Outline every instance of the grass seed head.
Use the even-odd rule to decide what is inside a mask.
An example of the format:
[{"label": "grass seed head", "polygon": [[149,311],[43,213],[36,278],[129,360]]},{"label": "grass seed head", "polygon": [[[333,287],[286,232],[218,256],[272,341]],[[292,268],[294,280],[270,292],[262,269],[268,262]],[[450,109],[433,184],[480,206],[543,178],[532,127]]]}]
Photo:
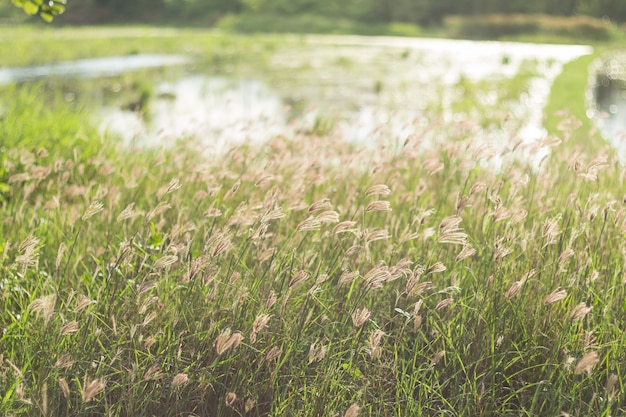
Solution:
[{"label": "grass seed head", "polygon": [[543,303],[549,305],[557,302],[566,298],[567,297],[567,293],[566,289],[558,288],[544,298]]},{"label": "grass seed head", "polygon": [[85,376],[83,387],[82,394],[81,394],[83,402],[88,403],[105,388],[105,382],[100,379],[96,379],[91,381]]},{"label": "grass seed head", "polygon": [[172,388],[174,388],[182,386],[187,384],[189,379],[188,374],[184,373],[179,373],[173,377],[171,384]]},{"label": "grass seed head", "polygon": [[237,399],[237,395],[233,392],[228,392],[225,398],[225,405],[229,407],[232,407],[235,403]]},{"label": "grass seed head", "polygon": [[592,308],[587,306],[586,303],[582,302],[578,304],[577,304],[571,312],[570,314],[570,318],[573,322],[581,320],[590,312]]},{"label": "grass seed head", "polygon": [[58,384],[62,394],[64,398],[68,398],[70,394],[70,390],[69,385],[66,380],[66,379],[62,377],[58,379]]},{"label": "grass seed head", "polygon": [[385,184],[376,184],[371,186],[365,191],[366,196],[387,196],[391,193],[391,189]]},{"label": "grass seed head", "polygon": [[356,309],[352,315],[352,320],[355,327],[360,327],[370,318],[371,314],[371,313],[368,309],[364,307],[365,308]]},{"label": "grass seed head", "polygon": [[357,417],[361,409],[361,408],[358,404],[354,403],[346,410],[345,414],[344,412],[344,417]]},{"label": "grass seed head", "polygon": [[577,374],[586,373],[590,375],[594,366],[600,361],[597,353],[593,351],[583,356],[578,362],[573,370]]},{"label": "grass seed head", "polygon": [[103,203],[97,200],[91,203],[84,213],[81,220],[85,221],[89,219],[94,216],[94,215],[103,211],[104,207]]},{"label": "grass seed head", "polygon": [[52,294],[45,296],[41,297],[33,301],[29,306],[29,311],[34,312],[39,314],[43,317],[45,326],[48,324],[54,312],[55,305],[56,301],[56,294]]}]

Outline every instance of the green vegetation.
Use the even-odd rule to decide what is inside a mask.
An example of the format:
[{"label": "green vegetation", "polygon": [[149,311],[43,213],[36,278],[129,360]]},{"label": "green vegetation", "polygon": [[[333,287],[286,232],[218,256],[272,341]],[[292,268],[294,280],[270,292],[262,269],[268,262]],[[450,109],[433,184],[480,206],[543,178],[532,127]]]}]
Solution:
[{"label": "green vegetation", "polygon": [[[579,94],[589,57],[571,63],[555,85],[547,114],[560,119],[550,128],[556,136],[551,157],[537,171],[520,161],[508,163],[497,173],[486,163],[492,155],[478,134],[463,123],[416,125],[414,133],[399,149],[357,149],[347,144],[324,118],[313,128],[257,146],[239,146],[217,159],[203,158],[200,143],[185,140],[166,150],[124,149],[112,138],[101,138],[88,122],[89,88],[109,90],[116,83],[140,97],[151,74],[122,76],[96,83],[72,84],[59,80],[5,87],[1,91],[0,152],[0,415],[92,416],[211,415],[383,416],[618,415],[626,413],[624,303],[626,208],[623,168],[597,145],[579,152],[575,145],[593,137],[570,116],[555,116],[556,110],[579,108],[567,92]],[[46,30],[21,29],[12,50],[0,43],[2,61],[14,65],[46,61],[58,53],[67,58],[122,53],[179,51],[182,42],[207,66],[238,65],[243,73],[262,68],[277,38],[205,34],[199,31],[159,31],[156,37],[151,28],[122,28],[116,38],[102,39],[104,29]],[[529,61],[514,79],[497,81],[498,100],[515,100],[537,68]],[[475,98],[488,86],[460,79],[458,89]],[[337,56],[337,64],[345,71],[355,65],[349,57]],[[384,93],[388,83],[384,78],[371,88]],[[291,48],[299,48],[299,39],[283,37]],[[486,120],[499,120],[501,113],[484,114]],[[407,52],[395,51],[398,60],[411,58]],[[240,59],[254,50],[256,62]]]}]

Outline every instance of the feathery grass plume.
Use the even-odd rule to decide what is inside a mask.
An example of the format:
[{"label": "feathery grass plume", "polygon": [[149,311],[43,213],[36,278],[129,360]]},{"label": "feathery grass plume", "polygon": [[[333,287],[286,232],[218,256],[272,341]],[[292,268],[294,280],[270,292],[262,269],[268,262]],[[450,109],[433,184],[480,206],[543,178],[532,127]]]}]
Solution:
[{"label": "feathery grass plume", "polygon": [[355,327],[360,327],[370,318],[371,314],[371,313],[368,309],[364,307],[365,308],[361,308],[355,309],[355,310],[352,315],[352,320]]},{"label": "feathery grass plume", "polygon": [[85,374],[82,392],[81,394],[83,402],[88,403],[105,388],[105,382],[100,379],[94,379],[91,382]]},{"label": "feathery grass plume", "polygon": [[431,274],[442,272],[446,270],[446,269],[445,265],[441,262],[438,261],[432,265],[427,268],[425,272],[426,275]]},{"label": "feathery grass plume", "polygon": [[441,359],[445,356],[446,352],[445,350],[441,350],[432,357],[430,361],[431,366],[434,366],[441,361]]},{"label": "feathery grass plume", "polygon": [[159,366],[155,364],[152,364],[146,371],[143,376],[143,381],[157,380],[161,379],[164,375]]},{"label": "feathery grass plume", "polygon": [[390,238],[389,232],[385,229],[376,229],[366,233],[366,242],[369,243],[379,240],[385,240]]},{"label": "feathery grass plume", "polygon": [[79,325],[77,321],[71,321],[61,327],[60,332],[61,335],[64,336],[70,334],[76,333],[79,329]]},{"label": "feathery grass plume", "polygon": [[371,202],[366,206],[365,211],[368,212],[379,212],[381,211],[388,212],[392,211],[391,204],[389,201],[385,200],[378,200]]},{"label": "feathery grass plume", "polygon": [[19,245],[18,249],[21,254],[16,257],[15,261],[18,265],[27,266],[36,266],[39,255],[37,248],[40,242],[40,240],[34,236],[30,235]]},{"label": "feathery grass plume", "polygon": [[557,260],[557,261],[560,266],[564,263],[576,253],[570,248],[567,248],[560,254]]},{"label": "feathery grass plume", "polygon": [[422,168],[426,171],[427,175],[431,176],[441,171],[445,167],[444,163],[439,160],[439,159],[434,158],[430,158],[425,160],[422,164]]},{"label": "feathery grass plume", "polygon": [[494,260],[498,260],[503,258],[512,253],[512,249],[504,244],[502,240],[498,240],[495,244],[494,256]]},{"label": "feathery grass plume", "polygon": [[58,384],[62,394],[64,398],[68,398],[70,394],[70,389],[66,379],[62,377],[58,379]]},{"label": "feathery grass plume", "polygon": [[325,211],[332,210],[333,208],[329,198],[323,198],[315,202],[308,207],[308,212],[309,214],[313,214],[319,211]]},{"label": "feathery grass plume", "polygon": [[182,185],[179,179],[175,178],[173,178],[168,184],[167,186],[162,187],[158,190],[156,194],[158,200],[159,199],[160,200],[164,195],[169,194],[181,188],[183,186]]},{"label": "feathery grass plume", "polygon": [[31,178],[29,174],[27,173],[17,173],[19,174],[14,174],[9,177],[8,180],[8,184],[16,184],[23,183],[30,180]]},{"label": "feathery grass plume", "polygon": [[333,210],[329,210],[321,213],[317,216],[317,220],[322,224],[327,223],[338,223],[339,221],[339,213]]},{"label": "feathery grass plume", "polygon": [[250,339],[251,343],[255,343],[257,335],[263,328],[267,328],[270,320],[272,316],[269,314],[259,314],[255,319],[252,331],[250,335]]},{"label": "feathery grass plume", "polygon": [[282,354],[282,349],[281,349],[277,346],[273,346],[267,353],[265,357],[265,358],[268,362],[272,362],[273,361],[279,356]]},{"label": "feathery grass plume", "polygon": [[171,205],[165,202],[162,201],[157,204],[157,206],[146,214],[146,219],[149,221],[171,209],[172,207]]},{"label": "feathery grass plume", "polygon": [[204,212],[203,216],[206,217],[211,218],[218,217],[222,216],[222,212],[220,209],[216,208],[209,208],[208,210]]},{"label": "feathery grass plume", "polygon": [[226,328],[217,336],[215,344],[217,353],[221,355],[223,353],[227,351],[236,349],[244,338],[242,334],[239,332],[232,333],[231,328]]},{"label": "feathery grass plume", "polygon": [[145,316],[143,322],[141,323],[141,327],[145,327],[150,323],[157,317],[157,313],[154,311],[151,312]]},{"label": "feathery grass plume", "polygon": [[289,283],[289,288],[292,288],[306,280],[310,279],[310,274],[307,272],[303,270],[299,270],[293,276],[290,280]]},{"label": "feathery grass plume", "polygon": [[353,403],[345,412],[343,417],[357,417],[361,409],[361,408],[357,403]]},{"label": "feathery grass plume", "polygon": [[378,329],[371,333],[368,339],[368,344],[370,357],[375,358],[379,358],[381,355],[380,345],[382,341],[382,339],[385,334],[382,330]]},{"label": "feathery grass plume", "polygon": [[335,225],[333,229],[332,228],[332,233],[336,235],[337,234],[348,232],[353,232],[355,231],[354,227],[356,226],[357,222],[353,221],[342,221]]},{"label": "feathery grass plume", "polygon": [[44,326],[48,324],[54,312],[55,305],[56,301],[56,294],[51,294],[49,295],[40,297],[31,302],[28,308],[29,312],[34,312],[43,316]]},{"label": "feathery grass plume", "polygon": [[571,312],[570,315],[570,319],[575,322],[580,320],[584,318],[591,310],[592,308],[587,306],[585,302],[580,302],[582,303],[577,304]]},{"label": "feathery grass plume", "polygon": [[505,293],[505,296],[509,299],[511,299],[517,295],[522,287],[526,280],[522,279],[514,282]]},{"label": "feathery grass plume", "polygon": [[182,386],[187,384],[189,379],[188,374],[184,373],[177,373],[179,374],[175,375],[171,382],[171,387],[174,388]]},{"label": "feathery grass plume", "polygon": [[325,273],[319,275],[318,276],[315,281],[314,285],[319,285],[327,281],[330,277],[330,275]]},{"label": "feathery grass plume", "polygon": [[321,222],[316,218],[311,216],[306,219],[298,224],[296,228],[297,231],[302,232],[308,231],[319,230],[321,227]]},{"label": "feathery grass plume", "polygon": [[225,194],[223,200],[224,202],[229,200],[234,196],[235,196],[240,187],[241,183],[241,181],[242,180],[238,179],[228,192]]},{"label": "feathery grass plume", "polygon": [[83,221],[85,221],[89,219],[95,215],[103,211],[104,207],[103,203],[98,200],[94,200],[89,206],[81,217]]},{"label": "feathery grass plume", "polygon": [[599,363],[600,360],[596,352],[592,351],[583,356],[578,362],[573,370],[577,374],[586,373],[590,376],[594,366]]},{"label": "feathery grass plume", "polygon": [[44,211],[57,210],[60,206],[60,202],[59,197],[55,196],[52,196],[50,200],[46,202],[46,203],[43,208]]},{"label": "feathery grass plume", "polygon": [[445,309],[454,303],[454,298],[450,297],[451,298],[447,298],[438,302],[435,308],[436,311],[440,311]]},{"label": "feathery grass plume", "polygon": [[244,404],[244,411],[245,413],[249,413],[256,405],[256,400],[255,400],[252,398],[247,398]]},{"label": "feathery grass plume", "polygon": [[448,231],[440,234],[438,241],[439,243],[443,243],[460,245],[465,246],[468,244],[467,239],[468,237],[466,233],[459,231]]},{"label": "feathery grass plume", "polygon": [[135,207],[135,203],[130,203],[123,209],[117,217],[117,222],[121,222],[125,220],[133,218],[136,214]]},{"label": "feathery grass plume", "polygon": [[348,285],[354,281],[359,275],[359,271],[353,271],[349,272],[345,271],[347,272],[343,272],[338,281],[338,285],[341,286]]},{"label": "feathery grass plume", "polygon": [[477,252],[470,244],[466,244],[456,257],[454,262],[460,262],[476,254]]},{"label": "feathery grass plume", "polygon": [[317,346],[317,342],[313,342],[310,346],[308,354],[308,364],[310,364],[314,362],[321,362],[325,356],[327,352],[327,346],[323,345]]},{"label": "feathery grass plume", "polygon": [[271,290],[265,302],[265,308],[268,309],[272,308],[276,302],[277,301],[277,297],[274,291],[272,290]]},{"label": "feathery grass plume", "polygon": [[551,218],[547,218],[544,222],[542,229],[542,236],[545,242],[543,246],[544,248],[549,245],[556,243],[556,238],[560,232],[559,228],[558,223],[561,219],[561,214]]},{"label": "feathery grass plume", "polygon": [[225,398],[225,405],[229,407],[232,407],[237,399],[237,395],[233,392],[228,392]]},{"label": "feathery grass plume", "polygon": [[477,182],[472,185],[472,186],[469,193],[471,195],[478,193],[487,189],[487,185],[485,183],[481,182]]},{"label": "feathery grass plume", "polygon": [[524,208],[520,208],[516,210],[515,210],[510,219],[508,223],[510,226],[517,224],[521,222],[527,218],[528,214],[527,210],[523,209]]},{"label": "feathery grass plume", "polygon": [[255,184],[256,187],[262,188],[267,185],[274,181],[275,177],[273,175],[269,174],[261,174],[256,181]]},{"label": "feathery grass plume", "polygon": [[585,172],[579,173],[579,176],[589,181],[596,181],[598,178],[598,172],[602,169],[608,167],[608,158],[604,155],[600,155],[592,160],[587,166]]},{"label": "feathery grass plume", "polygon": [[617,391],[617,384],[619,380],[618,376],[616,375],[617,374],[611,373],[607,379],[605,387],[607,395],[609,401],[613,401],[616,397]]},{"label": "feathery grass plume", "polygon": [[161,270],[166,268],[172,265],[178,261],[178,257],[174,255],[165,255],[157,260],[154,264],[154,268],[157,270]]},{"label": "feathery grass plume", "polygon": [[549,305],[557,302],[566,298],[567,297],[567,293],[566,289],[558,288],[544,298],[543,303]]},{"label": "feathery grass plume", "polygon": [[598,271],[596,270],[594,270],[588,278],[587,277],[586,283],[589,284],[594,282],[598,279],[600,275]]},{"label": "feathery grass plume", "polygon": [[271,209],[266,211],[262,216],[260,221],[262,222],[260,223],[266,223],[274,220],[278,220],[283,218],[286,216],[282,207],[278,206],[276,206]]},{"label": "feathery grass plume", "polygon": [[386,196],[390,195],[391,191],[391,189],[385,184],[376,184],[371,186],[366,190],[365,195],[368,196]]},{"label": "feathery grass plume", "polygon": [[391,275],[388,267],[383,266],[379,266],[374,268],[367,273],[364,278],[367,288],[372,289],[377,289],[382,288],[382,283],[391,279]]},{"label": "feathery grass plume", "polygon": [[459,225],[462,221],[462,217],[455,215],[446,217],[440,222],[439,227],[440,233],[444,233],[452,231],[459,231]]},{"label": "feathery grass plume", "polygon": [[63,354],[58,358],[53,366],[60,369],[69,368],[75,363],[71,356],[72,355],[65,353],[67,354]]}]

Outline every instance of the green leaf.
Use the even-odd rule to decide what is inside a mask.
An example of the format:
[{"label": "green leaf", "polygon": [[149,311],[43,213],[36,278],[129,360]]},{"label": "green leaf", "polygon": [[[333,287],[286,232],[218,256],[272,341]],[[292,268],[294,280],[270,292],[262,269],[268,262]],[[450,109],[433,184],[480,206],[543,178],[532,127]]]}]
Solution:
[{"label": "green leaf", "polygon": [[41,18],[48,23],[52,22],[53,20],[53,16],[51,13],[45,12],[41,12],[40,15]]},{"label": "green leaf", "polygon": [[29,2],[25,2],[22,6],[22,7],[26,13],[30,15],[34,15],[38,13],[39,11],[39,6],[33,3]]},{"label": "green leaf", "polygon": [[50,8],[50,12],[57,15],[60,14],[64,13],[65,10],[65,6],[61,4],[55,4]]},{"label": "green leaf", "polygon": [[43,0],[30,0],[30,2],[38,6],[41,6],[43,4]]}]

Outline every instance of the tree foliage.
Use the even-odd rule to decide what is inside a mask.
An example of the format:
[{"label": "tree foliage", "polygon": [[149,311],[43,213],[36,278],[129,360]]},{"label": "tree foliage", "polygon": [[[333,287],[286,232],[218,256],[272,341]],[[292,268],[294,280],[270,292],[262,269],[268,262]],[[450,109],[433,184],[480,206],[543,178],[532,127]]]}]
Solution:
[{"label": "tree foliage", "polygon": [[[606,16],[615,21],[622,22],[626,21],[626,1],[622,0],[431,0],[72,0],[71,7],[79,6],[84,10],[91,10],[95,13],[106,11],[112,18],[133,19],[139,17],[148,18],[156,16],[184,19],[195,18],[218,17],[226,14],[257,13],[288,16],[300,14],[312,14],[350,19],[367,23],[405,22],[419,24],[439,24],[446,15],[470,15],[524,13],[536,13],[567,16],[581,14],[602,17]],[[51,20],[54,16],[63,12],[67,0],[11,0],[29,14],[37,14],[46,20]]]},{"label": "tree foliage", "polygon": [[39,15],[44,21],[51,22],[55,16],[62,14],[65,10],[66,0],[12,0],[13,4],[22,9],[29,15]]}]

